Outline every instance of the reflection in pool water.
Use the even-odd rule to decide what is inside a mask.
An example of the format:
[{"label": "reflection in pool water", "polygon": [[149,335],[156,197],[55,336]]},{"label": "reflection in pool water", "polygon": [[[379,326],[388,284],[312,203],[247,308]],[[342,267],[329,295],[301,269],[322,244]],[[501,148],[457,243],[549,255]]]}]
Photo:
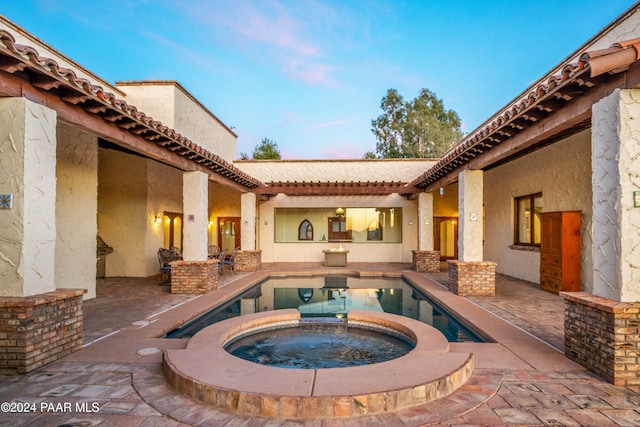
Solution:
[{"label": "reflection in pool water", "polygon": [[191,336],[204,327],[224,319],[244,314],[289,308],[297,308],[303,317],[321,317],[344,318],[350,309],[359,309],[397,314],[421,321],[433,326],[442,332],[450,342],[472,341],[481,342],[481,338],[465,327],[433,302],[402,279],[345,277],[341,276],[314,276],[302,277],[271,278],[257,285],[239,298],[222,305],[166,335],[171,338]]}]

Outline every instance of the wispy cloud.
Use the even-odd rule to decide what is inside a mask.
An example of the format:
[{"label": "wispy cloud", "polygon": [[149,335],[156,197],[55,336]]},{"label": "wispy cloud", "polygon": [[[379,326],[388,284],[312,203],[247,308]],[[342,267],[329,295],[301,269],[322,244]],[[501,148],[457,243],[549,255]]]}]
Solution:
[{"label": "wispy cloud", "polygon": [[339,126],[343,126],[357,121],[359,118],[358,116],[355,116],[345,119],[322,123],[315,124],[308,126],[306,130],[311,131],[323,129],[331,128]]},{"label": "wispy cloud", "polygon": [[[334,73],[336,68],[327,57],[327,53],[323,48],[323,37],[313,31],[310,27],[319,17],[310,16],[310,8],[304,8],[314,2],[296,2],[294,6],[284,4],[279,0],[271,0],[260,2],[244,0],[196,3],[191,9],[192,17],[202,23],[206,23],[208,28],[216,38],[246,52],[256,60],[267,62],[272,61],[288,78],[312,85],[327,86],[335,83]],[[330,13],[324,9],[325,15]]]}]

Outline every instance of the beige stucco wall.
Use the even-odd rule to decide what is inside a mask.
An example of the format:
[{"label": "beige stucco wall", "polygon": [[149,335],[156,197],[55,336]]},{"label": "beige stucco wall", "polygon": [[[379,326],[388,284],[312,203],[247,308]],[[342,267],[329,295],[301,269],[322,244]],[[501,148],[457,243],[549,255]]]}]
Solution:
[{"label": "beige stucco wall", "polygon": [[94,298],[96,294],[96,258],[97,208],[98,138],[77,128],[59,124],[57,131],[57,161],[56,176],[57,180],[56,197],[56,229],[57,235],[55,255],[56,288],[86,288],[85,299]]},{"label": "beige stucco wall", "polygon": [[585,131],[485,173],[484,177],[485,241],[484,256],[485,260],[497,262],[497,272],[534,282],[539,283],[539,251],[529,251],[513,248],[514,198],[530,194],[541,192],[543,197],[543,212],[570,210],[581,210],[581,252],[582,262],[581,281],[583,290],[590,291],[592,283],[590,247],[592,243],[590,224],[592,216],[591,201],[591,164],[590,131]]},{"label": "beige stucco wall", "polygon": [[[339,243],[321,242],[275,243],[274,230],[274,208],[310,208],[335,207],[354,208],[389,207],[402,208],[402,243],[377,243],[365,242],[341,243],[344,248],[350,251],[348,255],[349,262],[412,262],[412,251],[418,249],[417,198],[410,200],[397,194],[382,196],[337,196],[315,197],[291,197],[281,194],[265,202],[260,203],[258,227],[259,240],[258,248],[262,250],[262,262],[324,262],[323,251],[338,247]],[[263,182],[281,181],[348,182],[384,181],[391,182],[409,182],[416,178],[434,164],[434,160],[394,159],[390,160],[274,161],[237,161],[235,165]]]},{"label": "beige stucco wall", "polygon": [[236,135],[183,88],[175,82],[118,82],[117,87],[126,93],[125,100],[142,112],[176,131],[202,147],[232,163],[236,157]]},{"label": "beige stucco wall", "polygon": [[[412,262],[412,250],[417,249],[417,200],[408,200],[404,197],[394,194],[386,196],[348,196],[308,197],[291,197],[281,194],[261,204],[259,214],[259,247],[262,251],[262,262],[324,262],[323,250],[329,250],[340,246],[349,251],[348,262]],[[345,208],[368,207],[389,207],[402,208],[402,243],[340,242],[341,243],[317,241],[321,235],[316,236],[316,242],[276,243],[274,226],[275,208],[316,208],[327,207],[336,208],[338,205]]]},{"label": "beige stucco wall", "polygon": [[399,182],[410,182],[423,173],[429,168],[435,164],[434,160],[399,159],[385,160],[375,160],[303,160],[281,161],[236,161],[234,165],[254,177],[264,182],[296,181],[333,182],[337,181],[356,182],[378,181]]},{"label": "beige stucco wall", "polygon": [[13,198],[13,208],[0,210],[0,292],[1,296],[30,296],[55,290],[56,197],[56,113],[48,108],[22,98],[1,98],[0,103],[0,175],[0,194],[11,194]]},{"label": "beige stucco wall", "polygon": [[98,233],[115,251],[107,256],[106,273],[108,277],[119,276],[144,277],[157,274],[159,267],[156,254],[159,247],[163,247],[164,230],[162,225],[154,222],[155,217],[165,211],[174,212],[182,212],[182,172],[176,169],[148,159],[111,150],[100,149],[99,158],[98,227]]}]

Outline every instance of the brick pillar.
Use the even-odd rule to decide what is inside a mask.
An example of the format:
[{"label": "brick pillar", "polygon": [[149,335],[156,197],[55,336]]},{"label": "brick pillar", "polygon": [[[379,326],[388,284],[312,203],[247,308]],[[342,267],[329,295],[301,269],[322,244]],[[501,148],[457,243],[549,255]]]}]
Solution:
[{"label": "brick pillar", "polygon": [[171,267],[171,293],[194,294],[204,294],[216,290],[218,286],[218,260],[206,260],[204,261],[174,261],[170,263]]},{"label": "brick pillar", "polygon": [[615,385],[631,387],[638,391],[640,390],[640,317],[640,302],[624,303],[582,292],[571,293],[561,292],[561,296],[565,299],[565,356],[585,367],[603,379]]},{"label": "brick pillar", "polygon": [[450,260],[448,263],[448,287],[450,292],[462,296],[495,296],[495,275],[496,263],[487,261],[469,262]]},{"label": "brick pillar", "polygon": [[237,252],[235,260],[235,271],[244,272],[253,272],[259,270],[261,267],[261,250],[241,250]]},{"label": "brick pillar", "polygon": [[413,250],[413,269],[417,272],[439,272],[440,268],[440,251],[419,251]]},{"label": "brick pillar", "polygon": [[0,374],[11,375],[28,373],[46,364],[60,359],[82,348],[83,315],[82,308],[83,289],[64,289],[27,297],[0,297]]}]

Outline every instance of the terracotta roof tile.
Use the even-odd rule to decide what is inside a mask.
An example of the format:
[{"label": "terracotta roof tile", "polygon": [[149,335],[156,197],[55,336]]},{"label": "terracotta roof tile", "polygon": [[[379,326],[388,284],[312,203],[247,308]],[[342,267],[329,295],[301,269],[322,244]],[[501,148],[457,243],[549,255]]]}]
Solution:
[{"label": "terracotta roof tile", "polygon": [[[539,120],[552,113],[554,109],[553,104],[545,105],[542,101],[554,101],[567,102],[581,95],[580,91],[586,91],[596,85],[585,75],[588,70],[593,78],[605,73],[617,73],[623,71],[640,58],[640,38],[614,44],[608,49],[587,52],[582,55],[577,63],[569,63],[562,68],[560,74],[552,76],[500,111],[488,122],[467,136],[462,141],[445,153],[439,161],[423,174],[408,185],[424,188],[442,178],[457,168],[516,134],[525,127],[532,126]],[[568,88],[564,93],[562,88]],[[561,104],[556,108],[561,108]]]},{"label": "terracotta roof tile", "polygon": [[62,100],[78,104],[88,112],[101,115],[103,119],[142,137],[152,142],[206,167],[214,172],[234,181],[249,189],[253,189],[265,185],[258,180],[245,173],[220,157],[200,147],[181,134],[148,116],[130,104],[84,78],[79,78],[74,71],[60,66],[56,61],[50,58],[41,57],[35,48],[18,44],[12,34],[5,30],[0,30],[0,55],[10,58],[8,63],[3,64],[3,70],[12,73],[28,70],[37,75],[32,84],[39,89],[49,91],[63,88],[74,93],[61,95]]}]

